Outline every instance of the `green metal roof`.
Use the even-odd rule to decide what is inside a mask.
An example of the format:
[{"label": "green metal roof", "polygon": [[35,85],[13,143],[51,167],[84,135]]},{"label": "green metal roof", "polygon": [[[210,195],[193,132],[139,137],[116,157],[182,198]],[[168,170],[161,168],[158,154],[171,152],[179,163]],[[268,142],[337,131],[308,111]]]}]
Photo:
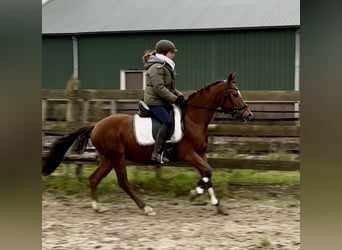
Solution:
[{"label": "green metal roof", "polygon": [[166,31],[225,29],[259,28],[300,26],[300,0],[139,0],[50,0],[42,6],[42,33],[46,35],[49,34],[79,34],[83,33],[124,32]]}]

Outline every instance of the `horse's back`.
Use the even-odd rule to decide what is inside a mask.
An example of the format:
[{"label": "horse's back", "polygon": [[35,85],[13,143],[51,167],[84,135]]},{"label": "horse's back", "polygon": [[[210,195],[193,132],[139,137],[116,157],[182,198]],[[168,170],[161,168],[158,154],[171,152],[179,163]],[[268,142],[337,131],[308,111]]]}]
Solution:
[{"label": "horse's back", "polygon": [[103,119],[96,123],[92,132],[91,137],[92,142],[97,148],[101,144],[105,144],[109,143],[109,144],[113,141],[118,141],[123,135],[132,133],[132,126],[133,116],[126,114],[113,114]]}]

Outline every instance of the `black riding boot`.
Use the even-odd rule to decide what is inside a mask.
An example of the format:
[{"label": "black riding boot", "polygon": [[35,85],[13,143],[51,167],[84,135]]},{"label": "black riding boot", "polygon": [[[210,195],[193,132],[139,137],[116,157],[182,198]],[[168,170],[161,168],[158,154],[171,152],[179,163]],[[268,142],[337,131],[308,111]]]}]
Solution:
[{"label": "black riding boot", "polygon": [[163,163],[171,161],[167,158],[167,157],[163,155],[164,144],[167,138],[169,131],[168,127],[166,125],[162,124],[158,131],[155,144],[154,147],[151,158],[152,161],[155,161],[159,163]]}]

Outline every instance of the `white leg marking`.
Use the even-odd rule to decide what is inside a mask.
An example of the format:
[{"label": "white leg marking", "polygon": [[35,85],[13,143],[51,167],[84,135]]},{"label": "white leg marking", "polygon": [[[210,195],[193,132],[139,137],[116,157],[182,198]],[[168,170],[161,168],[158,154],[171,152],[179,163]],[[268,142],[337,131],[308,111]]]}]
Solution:
[{"label": "white leg marking", "polygon": [[214,191],[212,187],[210,187],[209,189],[208,187],[208,191],[211,201],[212,205],[214,205],[218,204],[218,200],[215,195]]},{"label": "white leg marking", "polygon": [[197,194],[203,194],[204,193],[204,189],[201,187],[197,186],[196,189]]},{"label": "white leg marking", "polygon": [[92,202],[92,206],[95,211],[95,212],[102,213],[107,211],[109,210],[105,207],[100,205],[97,201],[93,200]]},{"label": "white leg marking", "polygon": [[144,209],[144,214],[148,216],[152,216],[156,215],[156,212],[153,210],[154,209],[149,206],[145,206]]},{"label": "white leg marking", "polygon": [[207,183],[209,180],[209,178],[208,177],[204,177],[202,178],[203,182]]},{"label": "white leg marking", "polygon": [[98,205],[97,201],[93,200],[92,203],[92,207],[94,210],[98,210]]}]

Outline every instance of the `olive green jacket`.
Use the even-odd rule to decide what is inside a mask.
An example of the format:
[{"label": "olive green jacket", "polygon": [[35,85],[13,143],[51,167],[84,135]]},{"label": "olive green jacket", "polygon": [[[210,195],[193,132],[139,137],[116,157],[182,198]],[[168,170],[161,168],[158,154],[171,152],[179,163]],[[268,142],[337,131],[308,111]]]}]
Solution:
[{"label": "olive green jacket", "polygon": [[153,61],[145,63],[145,69],[147,70],[146,77],[146,87],[144,91],[144,102],[148,105],[158,105],[173,104],[179,95],[184,95],[180,91],[175,88],[175,77],[174,72],[171,67],[167,64],[162,62],[155,62]]}]

